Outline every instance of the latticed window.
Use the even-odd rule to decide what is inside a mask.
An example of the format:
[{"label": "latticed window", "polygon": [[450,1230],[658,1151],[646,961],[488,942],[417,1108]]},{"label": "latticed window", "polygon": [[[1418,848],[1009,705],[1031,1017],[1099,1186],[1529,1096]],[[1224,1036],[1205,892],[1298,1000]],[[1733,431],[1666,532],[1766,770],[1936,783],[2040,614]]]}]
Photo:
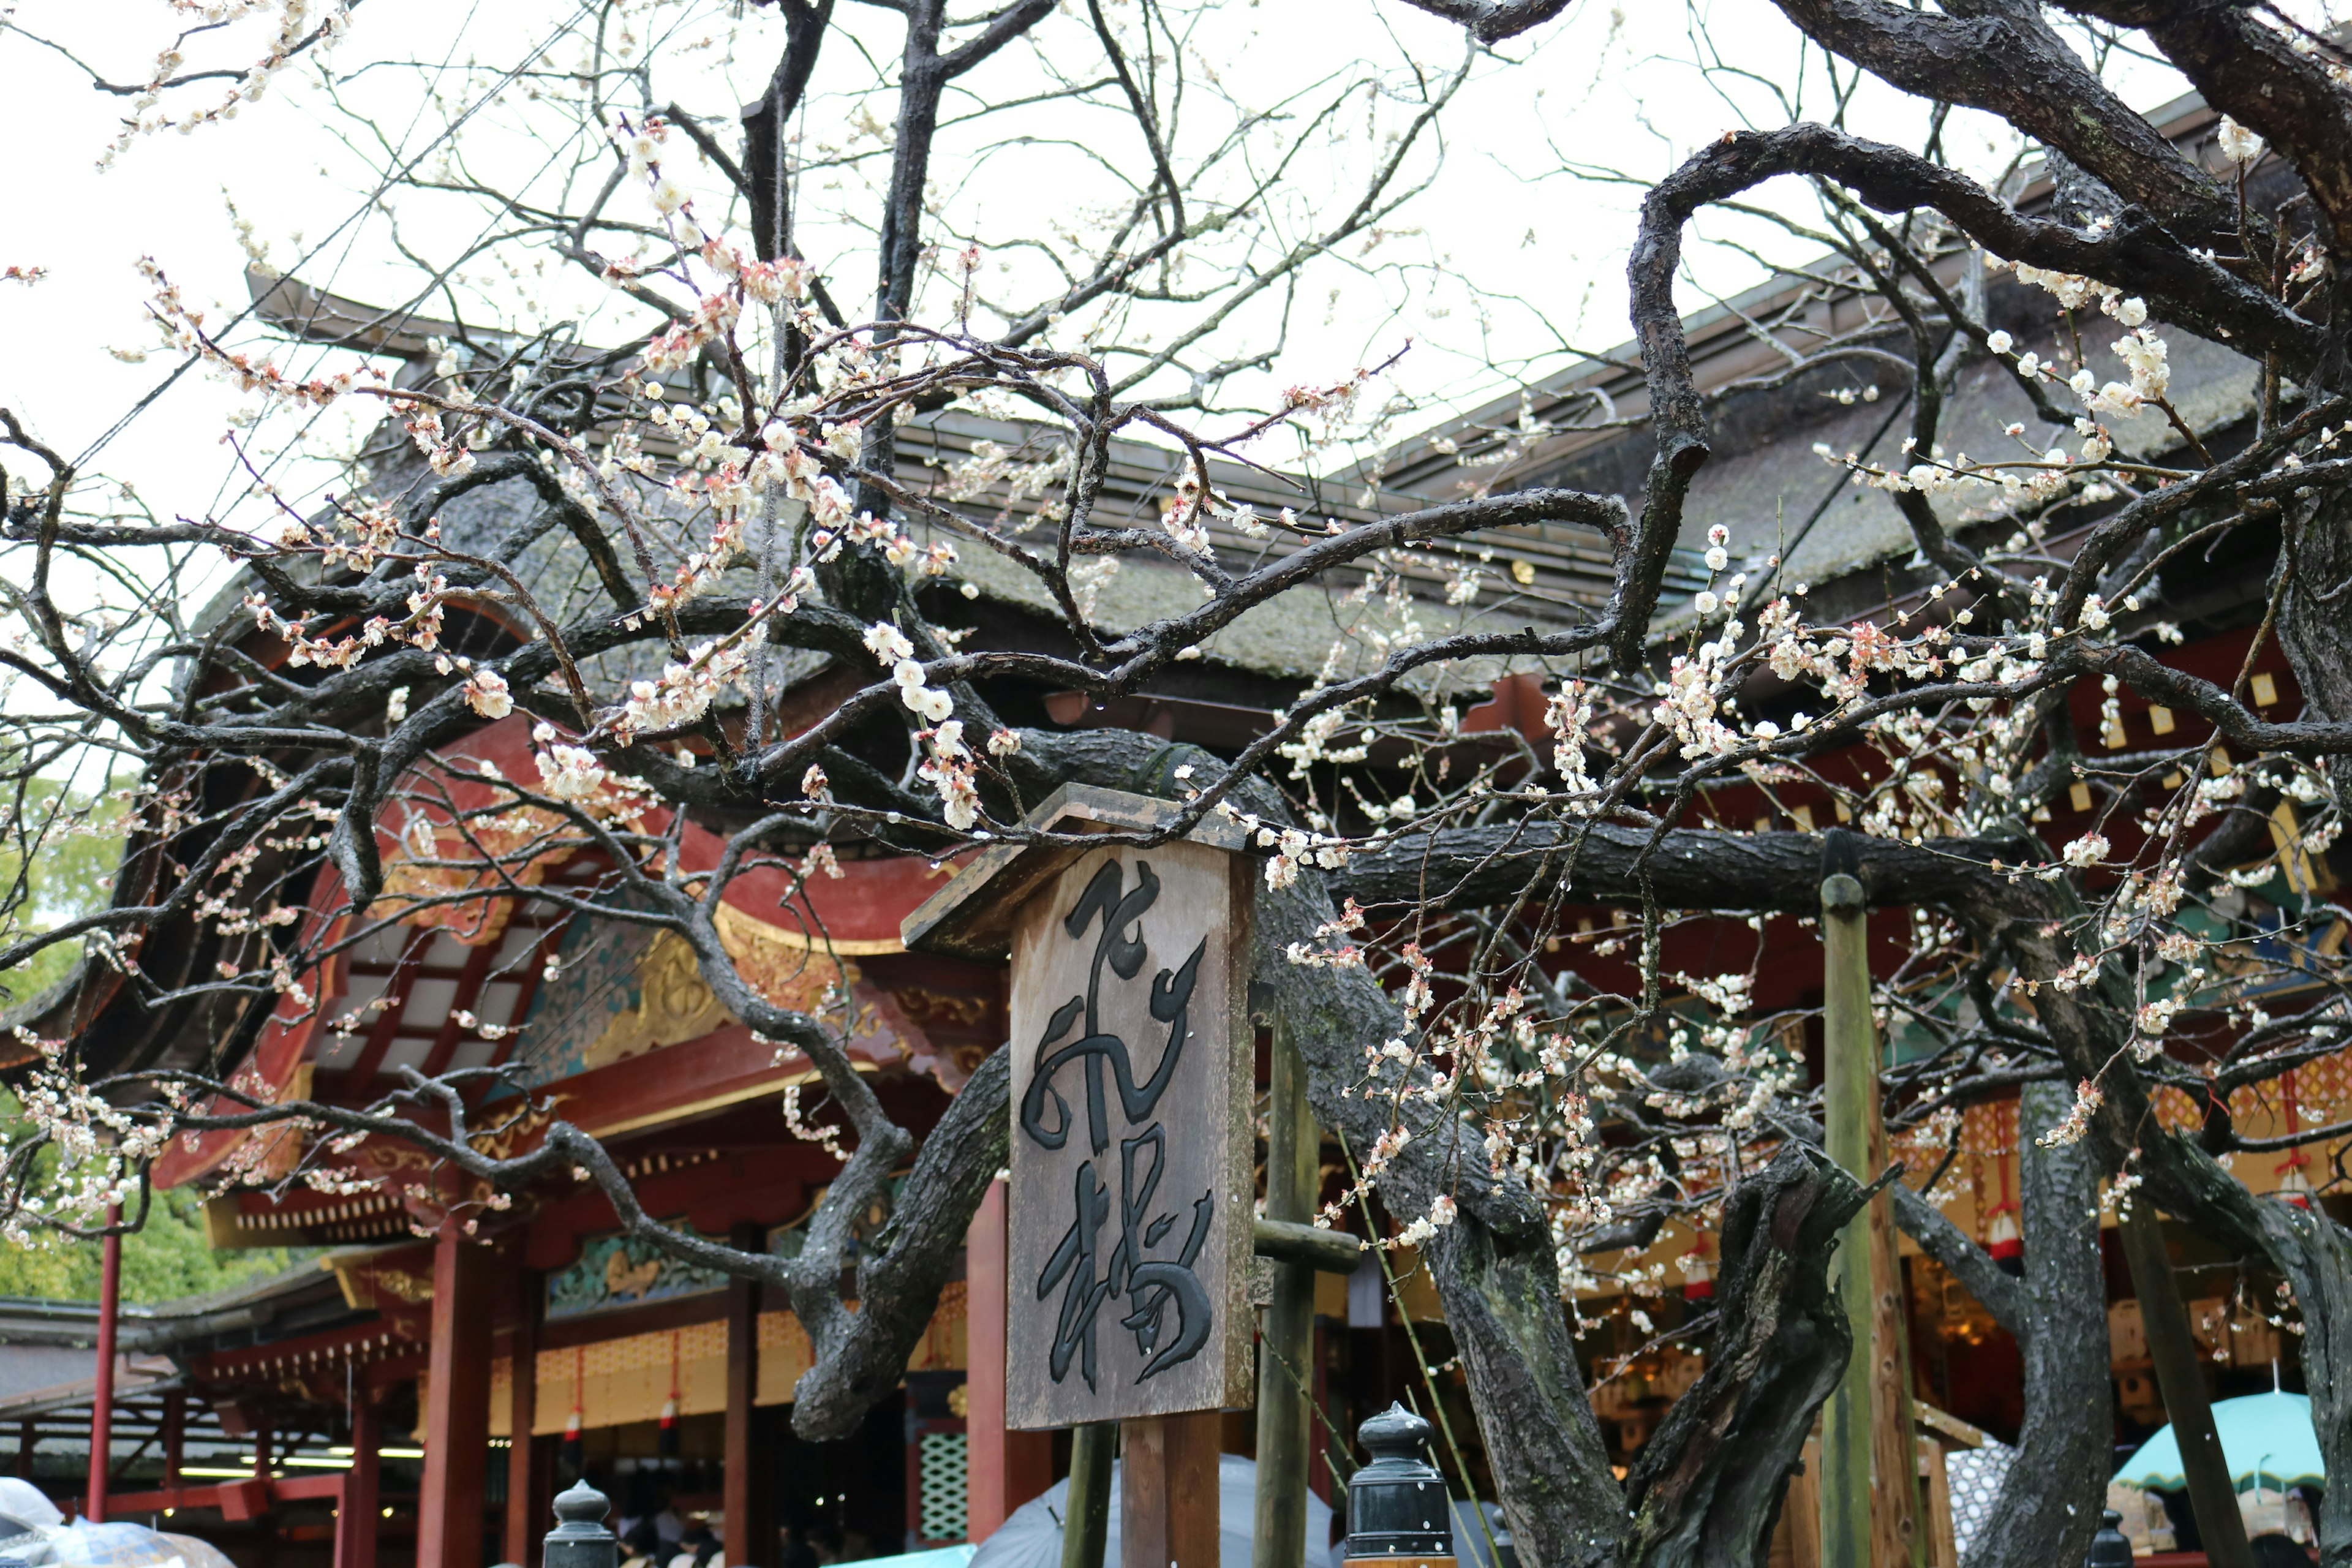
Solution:
[{"label": "latticed window", "polygon": [[927,1432],[920,1436],[919,1445],[919,1535],[926,1542],[959,1542],[967,1535],[967,1486],[968,1438],[961,1432]]}]

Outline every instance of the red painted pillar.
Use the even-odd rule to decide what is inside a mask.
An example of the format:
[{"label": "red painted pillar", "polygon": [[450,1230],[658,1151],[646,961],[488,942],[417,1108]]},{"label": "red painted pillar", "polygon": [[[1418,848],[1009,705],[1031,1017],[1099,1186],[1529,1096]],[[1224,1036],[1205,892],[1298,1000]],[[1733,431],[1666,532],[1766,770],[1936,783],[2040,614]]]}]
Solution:
[{"label": "red painted pillar", "polygon": [[382,1422],[370,1388],[362,1382],[354,1389],[351,1418],[352,1468],[345,1473],[343,1493],[336,1521],[333,1568],[374,1568],[381,1521],[379,1451]]},{"label": "red painted pillar", "polygon": [[484,1455],[487,1449],[492,1340],[493,1258],[487,1248],[468,1241],[457,1223],[446,1223],[436,1245],[425,1417],[425,1462],[418,1521],[416,1568],[482,1568],[485,1499]]},{"label": "red painted pillar", "polygon": [[[726,1562],[738,1564],[767,1563],[774,1559],[776,1542],[773,1531],[767,1527],[763,1489],[757,1485],[759,1466],[754,1441],[754,1420],[758,1374],[757,1338],[760,1290],[755,1281],[735,1278],[728,1285],[722,1508]],[[764,1230],[756,1225],[738,1225],[730,1235],[730,1244],[740,1251],[758,1251],[765,1246]]]},{"label": "red painted pillar", "polygon": [[531,1563],[537,1537],[543,1534],[551,1522],[535,1510],[532,1430],[536,1420],[536,1370],[544,1292],[543,1278],[540,1272],[518,1265],[513,1272],[513,1328],[510,1339],[510,1367],[507,1499],[504,1534],[504,1560],[523,1566]]},{"label": "red painted pillar", "polygon": [[121,1236],[111,1228],[121,1224],[121,1206],[110,1205],[106,1215],[110,1231],[103,1239],[96,1373],[88,1479],[82,1515],[92,1522],[104,1522],[110,1471],[111,1413],[114,1387],[121,1261]]},{"label": "red painted pillar", "polygon": [[163,1486],[166,1490],[178,1488],[182,1484],[186,1424],[186,1396],[184,1391],[173,1390],[164,1396],[162,1441],[163,1455]]},{"label": "red painted pillar", "polygon": [[1021,1504],[1044,1492],[1053,1482],[1050,1433],[1010,1432],[1004,1427],[1007,1380],[1005,1355],[1008,1302],[1006,1214],[1008,1184],[992,1182],[968,1233],[966,1244],[967,1344],[968,1537],[975,1542],[986,1539]]}]

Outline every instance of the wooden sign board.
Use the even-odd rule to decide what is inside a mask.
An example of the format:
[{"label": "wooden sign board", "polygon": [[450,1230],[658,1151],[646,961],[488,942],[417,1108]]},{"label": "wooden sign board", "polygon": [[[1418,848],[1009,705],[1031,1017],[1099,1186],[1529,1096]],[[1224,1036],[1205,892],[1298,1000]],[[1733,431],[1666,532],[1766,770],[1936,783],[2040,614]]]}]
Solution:
[{"label": "wooden sign board", "polygon": [[1006,1424],[1029,1430],[1245,1405],[1252,1396],[1247,1269],[1253,1248],[1252,1037],[1246,1012],[1252,861],[1224,849],[1179,841],[1144,850],[1109,847],[1076,855],[1032,890],[1011,917],[1011,1026],[1015,1056],[1012,1100]]}]

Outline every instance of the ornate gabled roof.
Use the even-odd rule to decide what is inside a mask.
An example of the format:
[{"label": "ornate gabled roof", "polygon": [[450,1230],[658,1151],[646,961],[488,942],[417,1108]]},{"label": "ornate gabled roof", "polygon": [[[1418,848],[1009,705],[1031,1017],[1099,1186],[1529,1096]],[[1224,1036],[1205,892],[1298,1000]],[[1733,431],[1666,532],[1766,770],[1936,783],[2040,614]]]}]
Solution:
[{"label": "ornate gabled roof", "polygon": [[[1492,529],[1405,553],[1400,566],[1428,631],[1440,636],[1500,615],[1510,626],[1577,621],[1605,598],[1612,582],[1609,545],[1591,528],[1567,523]],[[1039,488],[1024,470],[1055,464],[1065,439],[1055,429],[952,406],[914,416],[901,426],[897,450],[900,482],[976,521],[1035,512]],[[451,342],[471,340],[482,353],[511,352],[516,340],[404,312],[382,310],[256,271],[247,275],[257,315],[276,330],[307,341],[402,356],[421,368]],[[1210,461],[1211,482],[1227,500],[1271,520],[1287,508],[1306,521],[1359,521],[1415,510],[1443,497],[1348,476],[1335,480],[1219,458]],[[1294,595],[1245,615],[1202,649],[1206,660],[1255,674],[1305,680],[1323,666],[1346,614],[1299,616]],[[1096,514],[1108,526],[1156,521],[1173,492],[1183,458],[1172,447],[1115,438]],[[1201,589],[1190,575],[1159,562],[1131,559],[1100,589],[1096,603],[1100,623],[1118,631],[1198,606]],[[539,504],[529,484],[513,480],[471,491],[442,512],[452,540],[481,543],[525,522]],[[1018,613],[1050,616],[1053,604],[1043,585],[1015,563],[966,542],[951,579]],[[527,552],[525,581],[555,611],[593,590],[593,565],[562,533],[547,533]],[[1234,563],[1287,552],[1290,538],[1278,529],[1261,538],[1225,517],[1208,523],[1219,552]],[[425,468],[403,446],[378,466],[379,484],[394,491],[418,481]],[[1669,590],[1693,590],[1705,580],[1695,552],[1681,552],[1669,573]],[[925,542],[959,542],[953,529],[919,518],[908,523]],[[679,548],[652,541],[657,565],[673,566]],[[607,659],[614,679],[645,673],[624,659]],[[1465,574],[1479,580],[1478,594],[1458,604]],[[1462,689],[1482,689],[1492,673],[1470,677]],[[649,513],[660,506],[658,489],[642,490]],[[1354,575],[1330,586],[1335,596],[1356,585]],[[740,572],[741,592],[751,592],[750,572]]]}]

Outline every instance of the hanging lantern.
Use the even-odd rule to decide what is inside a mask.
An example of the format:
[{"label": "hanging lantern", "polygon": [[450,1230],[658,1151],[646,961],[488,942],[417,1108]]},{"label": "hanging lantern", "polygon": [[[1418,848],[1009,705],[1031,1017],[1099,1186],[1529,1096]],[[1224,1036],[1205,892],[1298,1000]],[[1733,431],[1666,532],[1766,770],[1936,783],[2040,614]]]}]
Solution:
[{"label": "hanging lantern", "polygon": [[1711,1301],[1715,1292],[1714,1271],[1706,1256],[1704,1237],[1695,1239],[1691,1248],[1682,1260],[1684,1279],[1682,1292],[1684,1299],[1691,1303]]},{"label": "hanging lantern", "polygon": [[2014,1205],[2005,1205],[1993,1215],[1987,1232],[1986,1252],[2003,1271],[2013,1276],[2021,1276],[2023,1271],[2021,1235],[2014,1214]]}]

